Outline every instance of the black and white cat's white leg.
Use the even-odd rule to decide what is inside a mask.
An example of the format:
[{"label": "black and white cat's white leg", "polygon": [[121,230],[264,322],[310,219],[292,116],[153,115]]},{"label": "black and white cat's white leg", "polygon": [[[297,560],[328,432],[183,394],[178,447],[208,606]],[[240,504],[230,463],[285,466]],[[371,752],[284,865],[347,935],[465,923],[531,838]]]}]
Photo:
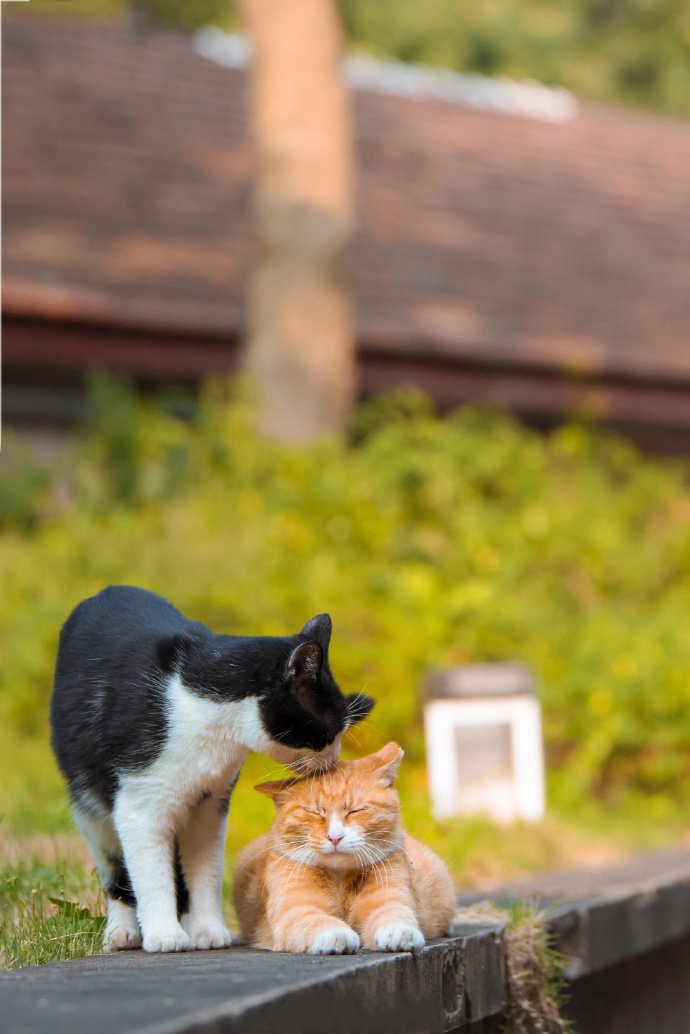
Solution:
[{"label": "black and white cat's white leg", "polygon": [[168,952],[190,950],[190,939],[178,920],[175,862],[175,838],[172,818],[161,805],[160,796],[150,792],[145,781],[127,780],[120,786],[113,811],[114,826],[122,846],[124,862],[129,875],[136,902],[136,913],[142,936],[142,948],[148,952]]},{"label": "black and white cat's white leg", "polygon": [[75,819],[90,847],[107,900],[107,915],[103,940],[103,951],[108,953],[141,947],[141,937],[137,920],[134,896],[127,871],[122,858],[122,850],[112,822],[108,817],[95,815],[76,806],[74,810]]},{"label": "black and white cat's white leg", "polygon": [[199,949],[230,947],[233,938],[225,925],[222,909],[222,884],[225,832],[229,800],[235,781],[226,795],[210,794],[204,795],[192,812],[184,829],[179,831],[180,854],[185,881],[189,894],[189,911],[182,919],[182,924],[189,936],[193,947]]}]

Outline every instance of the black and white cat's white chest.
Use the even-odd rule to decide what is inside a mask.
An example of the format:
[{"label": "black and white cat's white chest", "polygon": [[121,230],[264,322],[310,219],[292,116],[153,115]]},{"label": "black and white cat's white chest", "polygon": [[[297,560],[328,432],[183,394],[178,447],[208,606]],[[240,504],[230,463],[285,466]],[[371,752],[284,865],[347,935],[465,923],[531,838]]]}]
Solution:
[{"label": "black and white cat's white chest", "polygon": [[220,701],[189,689],[178,674],[167,679],[163,690],[165,697],[165,738],[155,759],[142,768],[121,772],[113,802],[125,792],[130,802],[136,796],[145,801],[156,802],[157,807],[168,814],[171,823],[175,828],[201,802],[211,796],[227,804],[230,794],[248,752],[247,742],[261,743],[265,738],[255,697],[231,701]]}]

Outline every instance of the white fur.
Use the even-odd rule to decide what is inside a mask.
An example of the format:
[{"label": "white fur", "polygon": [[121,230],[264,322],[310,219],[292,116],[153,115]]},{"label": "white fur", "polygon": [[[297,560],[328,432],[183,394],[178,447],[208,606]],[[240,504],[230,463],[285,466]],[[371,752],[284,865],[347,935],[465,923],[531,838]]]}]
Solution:
[{"label": "white fur", "polygon": [[[221,901],[222,868],[225,821],[220,802],[241,766],[248,749],[263,749],[267,743],[255,697],[233,702],[220,702],[194,694],[176,674],[167,684],[168,738],[160,756],[144,770],[126,774],[121,780],[113,815],[137,902],[137,915],[143,936],[143,948],[148,951],[177,951],[192,948],[222,947],[231,941],[223,920]],[[184,873],[190,894],[190,913],[185,919],[186,932],[177,920],[172,854],[174,837],[178,838]],[[199,804],[200,795],[210,791],[210,797]]]},{"label": "white fur", "polygon": [[181,925],[190,938],[191,947],[200,950],[225,948],[232,946],[232,936],[222,920],[210,919],[205,922],[194,923],[188,914],[182,917]]},{"label": "white fur", "polygon": [[339,843],[343,841],[347,834],[347,830],[338,816],[334,812],[330,818],[327,835],[329,839],[331,847],[335,846],[333,845],[330,838],[336,839]]},{"label": "white fur", "polygon": [[[370,856],[372,861],[380,861],[400,847],[401,835],[397,834],[384,843],[368,844],[366,835],[360,827],[353,823],[344,824],[344,814],[333,811],[329,817],[327,835],[320,844],[320,857],[315,857],[307,864],[325,865],[330,868],[347,868],[351,866],[353,855],[362,854]],[[327,836],[343,836],[341,840],[334,844]]]},{"label": "white fur", "polygon": [[108,898],[107,907],[107,917],[103,945],[103,952],[108,953],[139,948],[141,944],[141,937],[134,908],[122,902]]},{"label": "white fur", "polygon": [[342,734],[339,734],[332,743],[320,752],[312,751],[308,749],[294,749],[283,746],[266,738],[266,746],[261,748],[261,752],[267,754],[273,759],[290,767],[299,775],[326,771],[336,763],[340,754]]},{"label": "white fur", "polygon": [[107,882],[109,871],[108,855],[119,854],[119,842],[110,817],[100,805],[100,814],[84,810],[82,799],[74,809],[75,820],[85,838],[90,845],[96,866],[103,883]]},{"label": "white fur", "polygon": [[[75,820],[90,846],[101,881],[104,886],[108,885],[110,874],[110,864],[108,856],[118,856],[121,851],[120,844],[113,823],[101,804],[85,792],[80,792],[78,805],[74,809]],[[141,939],[135,911],[133,907],[109,897],[107,903],[107,917],[103,940],[103,951],[107,953],[140,947]]]},{"label": "white fur", "polygon": [[196,808],[185,828],[180,832],[179,839],[182,865],[190,895],[190,911],[182,920],[183,927],[190,937],[192,947],[202,949],[229,947],[233,940],[223,921],[222,910],[222,876],[225,829],[225,815],[220,811],[218,795],[213,795]]},{"label": "white fur", "polygon": [[316,955],[355,953],[360,949],[360,939],[356,932],[344,925],[340,925],[326,929],[315,936],[309,945],[308,952]]},{"label": "white fur", "polygon": [[378,949],[382,951],[396,952],[401,951],[410,951],[424,947],[425,939],[421,931],[415,926],[403,923],[397,923],[377,928],[374,933],[374,939]]},{"label": "white fur", "polygon": [[156,931],[145,936],[142,945],[144,951],[151,953],[165,953],[185,951],[190,950],[193,946],[186,932],[178,925],[168,928],[160,926]]}]

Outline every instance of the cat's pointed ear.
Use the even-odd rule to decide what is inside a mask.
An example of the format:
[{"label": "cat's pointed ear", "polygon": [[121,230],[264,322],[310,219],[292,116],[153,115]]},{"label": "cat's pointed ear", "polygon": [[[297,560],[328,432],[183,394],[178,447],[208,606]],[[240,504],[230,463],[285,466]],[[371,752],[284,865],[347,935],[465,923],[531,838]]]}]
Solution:
[{"label": "cat's pointed ear", "polygon": [[403,749],[396,743],[391,741],[377,752],[365,759],[383,786],[391,786],[394,782],[401,762],[404,755]]},{"label": "cat's pointed ear", "polygon": [[348,724],[350,726],[355,724],[367,717],[375,705],[375,701],[371,698],[361,693],[357,693],[346,697]]},{"label": "cat's pointed ear", "polygon": [[272,797],[277,808],[280,802],[279,799],[284,792],[300,780],[294,779],[284,779],[286,780],[271,781],[255,785],[254,789],[261,793]]},{"label": "cat's pointed ear", "polygon": [[324,653],[327,654],[330,642],[332,631],[332,622],[330,616],[326,613],[322,613],[310,619],[303,628],[300,634],[305,637],[318,643],[321,647]]},{"label": "cat's pointed ear", "polygon": [[321,671],[324,653],[322,647],[314,640],[295,647],[286,661],[283,674],[286,680],[297,687],[314,686],[318,681]]}]

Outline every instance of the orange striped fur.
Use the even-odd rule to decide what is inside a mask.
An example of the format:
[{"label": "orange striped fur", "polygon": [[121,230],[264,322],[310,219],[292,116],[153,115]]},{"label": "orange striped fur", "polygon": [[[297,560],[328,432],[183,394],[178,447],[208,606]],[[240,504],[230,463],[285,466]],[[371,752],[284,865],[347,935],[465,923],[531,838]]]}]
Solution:
[{"label": "orange striped fur", "polygon": [[398,797],[393,784],[403,752],[397,744],[391,742],[375,754],[352,762],[341,762],[330,772],[301,779],[262,784],[257,789],[274,797],[277,813],[271,830],[247,846],[239,858],[234,880],[234,899],[243,937],[253,945],[274,950],[326,954],[358,951],[360,944],[369,949],[396,951],[420,948],[426,939],[445,934],[455,908],[455,894],[450,874],[441,859],[430,849],[405,833],[401,828]]}]

